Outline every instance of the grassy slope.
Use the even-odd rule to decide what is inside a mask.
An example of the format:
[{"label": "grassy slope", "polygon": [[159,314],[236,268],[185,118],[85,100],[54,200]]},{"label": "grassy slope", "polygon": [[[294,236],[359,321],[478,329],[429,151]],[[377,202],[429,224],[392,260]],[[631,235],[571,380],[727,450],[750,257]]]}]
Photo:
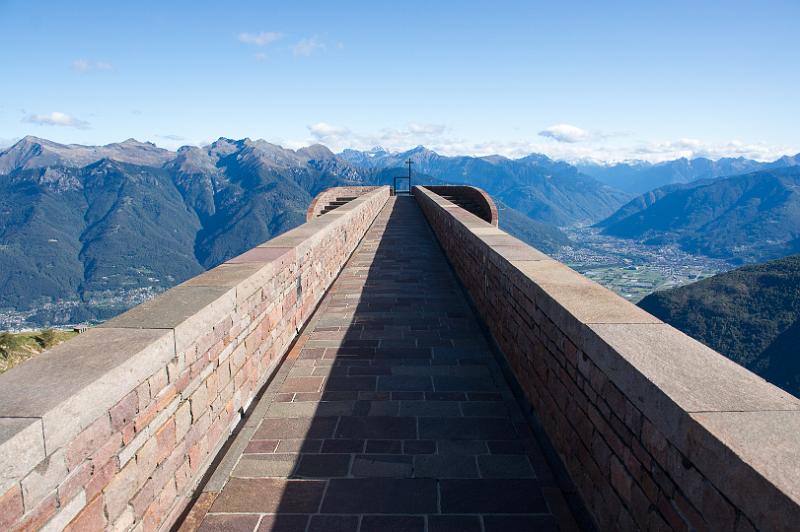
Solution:
[{"label": "grassy slope", "polygon": [[22,332],[18,333],[0,332],[0,373],[4,372],[49,348],[59,344],[78,334],[70,330],[43,329],[45,330]]}]

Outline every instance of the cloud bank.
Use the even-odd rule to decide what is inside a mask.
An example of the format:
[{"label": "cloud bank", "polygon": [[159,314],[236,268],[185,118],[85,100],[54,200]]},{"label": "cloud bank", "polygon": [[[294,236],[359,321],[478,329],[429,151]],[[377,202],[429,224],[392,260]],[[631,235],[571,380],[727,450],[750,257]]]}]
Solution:
[{"label": "cloud bank", "polygon": [[308,126],[309,138],[284,142],[288,147],[296,148],[315,143],[324,144],[336,152],[349,148],[364,150],[379,146],[390,151],[404,151],[419,145],[423,145],[443,155],[468,155],[479,156],[496,154],[512,158],[523,157],[532,153],[540,153],[556,159],[574,162],[581,161],[614,162],[637,160],[659,162],[684,157],[688,158],[705,157],[712,159],[727,157],[744,157],[761,161],[772,161],[784,155],[793,155],[800,152],[800,146],[776,146],[761,142],[747,142],[735,139],[724,142],[714,142],[688,138],[661,141],[641,140],[632,139],[630,135],[610,134],[592,131],[564,124],[549,127],[535,134],[529,139],[478,142],[470,141],[458,136],[444,124],[428,123],[409,123],[401,127],[384,129],[371,133],[356,132],[346,126],[322,122]]},{"label": "cloud bank", "polygon": [[23,118],[23,122],[39,125],[69,127],[79,129],[88,129],[90,125],[89,123],[85,121],[64,113],[55,111],[48,114],[32,114]]}]

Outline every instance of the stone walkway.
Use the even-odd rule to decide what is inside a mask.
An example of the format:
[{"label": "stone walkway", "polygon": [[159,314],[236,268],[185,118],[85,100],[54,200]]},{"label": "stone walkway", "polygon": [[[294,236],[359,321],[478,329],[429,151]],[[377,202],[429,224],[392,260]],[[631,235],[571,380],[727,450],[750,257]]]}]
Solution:
[{"label": "stone walkway", "polygon": [[567,530],[576,526],[543,456],[434,237],[413,197],[391,198],[331,290],[210,479],[183,527],[203,530],[380,532],[401,531],[439,532]]}]

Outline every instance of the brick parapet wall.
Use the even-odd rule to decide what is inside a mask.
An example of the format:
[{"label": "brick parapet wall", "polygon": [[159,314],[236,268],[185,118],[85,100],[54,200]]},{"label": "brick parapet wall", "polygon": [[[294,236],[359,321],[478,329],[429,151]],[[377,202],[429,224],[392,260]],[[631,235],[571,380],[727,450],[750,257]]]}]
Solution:
[{"label": "brick parapet wall", "polygon": [[498,210],[491,196],[482,189],[477,187],[464,185],[438,185],[434,186],[426,186],[425,188],[441,196],[451,196],[468,200],[475,204],[478,212],[473,212],[480,218],[494,226],[498,226],[499,222]]},{"label": "brick parapet wall", "polygon": [[306,221],[310,221],[321,215],[322,210],[331,202],[340,197],[357,197],[366,194],[379,187],[375,186],[342,186],[340,187],[331,187],[321,192],[315,196],[307,208]]},{"label": "brick parapet wall", "polygon": [[602,530],[796,530],[800,519],[800,401],[593,282],[420,186],[413,191],[438,239],[524,391],[592,515]]},{"label": "brick parapet wall", "polygon": [[389,197],[389,187],[380,187],[328,215],[296,228],[170,290],[160,296],[21,365],[0,376],[0,530],[69,529],[156,530],[170,528],[185,507],[194,488],[252,400],[279,363],[286,350]]}]

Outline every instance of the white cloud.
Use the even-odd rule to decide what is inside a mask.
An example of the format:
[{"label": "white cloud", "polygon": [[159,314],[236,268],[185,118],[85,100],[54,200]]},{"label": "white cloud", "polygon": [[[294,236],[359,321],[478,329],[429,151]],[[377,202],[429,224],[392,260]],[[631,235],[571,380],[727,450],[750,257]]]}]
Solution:
[{"label": "white cloud", "polygon": [[[322,122],[308,126],[311,137],[304,142],[309,143],[323,143],[336,152],[346,148],[367,149],[377,146],[382,146],[390,150],[400,150],[410,148],[422,144],[428,146],[439,145],[447,129],[444,124],[433,124],[411,123],[402,128],[385,128],[374,134],[358,134],[353,132],[347,127]],[[302,144],[302,141],[293,141],[293,145]]]},{"label": "white cloud", "polygon": [[349,135],[350,132],[348,128],[329,124],[324,122],[320,122],[307,127],[314,138],[321,140],[326,139],[343,137]]},{"label": "white cloud", "polygon": [[83,59],[77,59],[71,63],[72,70],[81,73],[87,73],[93,71],[107,71],[112,69],[113,67],[110,63],[99,61],[90,61]]},{"label": "white cloud", "polygon": [[157,138],[159,138],[172,141],[183,141],[187,139],[184,136],[176,135],[169,134],[167,135],[156,135]]},{"label": "white cloud", "polygon": [[318,52],[322,52],[326,51],[327,47],[320,37],[316,35],[301,40],[290,47],[294,56],[299,57],[309,57]]},{"label": "white cloud", "polygon": [[263,32],[255,33],[243,32],[238,35],[238,40],[243,43],[250,44],[263,47],[273,43],[283,38],[283,34],[279,32]]},{"label": "white cloud", "polygon": [[644,143],[630,148],[630,158],[638,158],[656,162],[670,160],[683,157],[691,159],[692,158],[703,157],[711,159],[743,157],[763,161],[770,161],[787,154],[792,155],[798,152],[797,148],[779,147],[761,142],[749,143],[734,139],[730,141],[718,143],[689,138],[684,138],[675,140]]},{"label": "white cloud", "polygon": [[575,143],[591,139],[591,134],[587,131],[578,127],[567,124],[556,124],[545,129],[539,132],[539,136],[551,138],[559,142]]},{"label": "white cloud", "polygon": [[800,152],[800,146],[789,147],[769,145],[765,143],[749,143],[737,140],[717,143],[688,138],[661,142],[631,140],[628,134],[604,134],[593,132],[588,134],[587,141],[579,142],[554,141],[550,138],[535,140],[522,139],[501,141],[473,142],[457,136],[443,124],[411,123],[399,128],[387,128],[371,133],[356,132],[345,126],[321,122],[308,127],[310,137],[303,140],[287,140],[282,144],[296,148],[320,142],[336,152],[349,148],[364,150],[379,146],[394,152],[407,150],[418,145],[423,145],[443,155],[465,155],[480,156],[497,154],[511,158],[523,157],[533,153],[545,154],[551,158],[573,162],[580,161],[614,162],[637,160],[657,162],[684,157],[690,158],[703,157],[714,159],[725,157],[743,157],[764,161],[774,160],[784,155],[793,155]]},{"label": "white cloud", "polygon": [[89,129],[89,123],[62,112],[52,112],[48,114],[32,114],[23,118],[23,122],[31,123],[39,125],[57,126],[70,127],[80,129]]}]

